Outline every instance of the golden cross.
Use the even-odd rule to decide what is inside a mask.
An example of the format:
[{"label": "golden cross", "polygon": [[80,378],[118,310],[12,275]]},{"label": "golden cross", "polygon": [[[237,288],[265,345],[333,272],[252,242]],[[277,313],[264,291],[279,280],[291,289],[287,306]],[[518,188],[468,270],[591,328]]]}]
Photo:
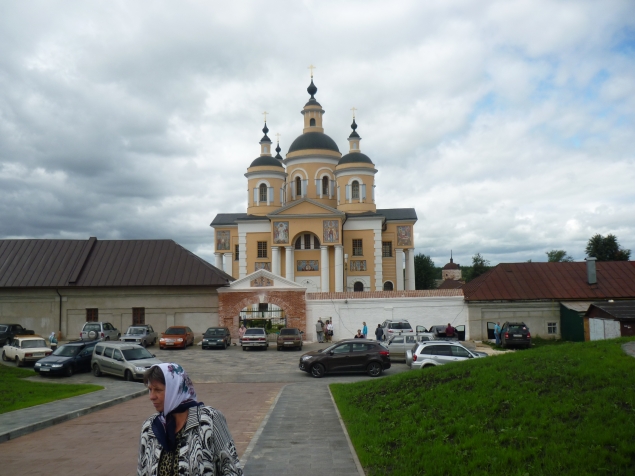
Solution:
[{"label": "golden cross", "polygon": [[311,78],[313,78],[313,69],[316,69],[316,67],[311,64],[308,68],[309,69],[310,69],[311,74]]},{"label": "golden cross", "polygon": [[281,138],[281,134],[277,133],[276,135],[278,143],[279,141],[280,136]]},{"label": "golden cross", "polygon": [[264,121],[266,124],[267,113],[268,115],[267,111],[265,111],[262,113],[264,116]]},{"label": "golden cross", "polygon": [[353,120],[355,117],[355,111],[358,109],[354,107],[350,109],[352,110],[350,111],[353,111]]}]

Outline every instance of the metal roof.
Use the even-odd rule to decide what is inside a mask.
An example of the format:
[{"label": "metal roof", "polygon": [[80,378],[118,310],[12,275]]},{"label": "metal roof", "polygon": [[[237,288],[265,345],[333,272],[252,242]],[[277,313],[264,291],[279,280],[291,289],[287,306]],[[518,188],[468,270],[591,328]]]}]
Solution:
[{"label": "metal roof", "polygon": [[377,213],[383,215],[387,221],[398,220],[417,220],[417,216],[416,212],[414,208],[394,208],[390,209],[377,209]]},{"label": "metal roof", "polygon": [[0,288],[49,287],[109,287],[132,286],[226,286],[233,278],[171,240],[99,240],[92,238],[88,240],[66,240],[32,239],[0,240]]},{"label": "metal roof", "polygon": [[593,307],[600,309],[606,317],[610,316],[618,320],[631,320],[635,319],[635,302],[631,301],[618,301],[616,302],[596,302],[591,305],[586,313],[587,316],[591,315]]},{"label": "metal roof", "polygon": [[635,261],[606,261],[596,262],[597,274],[597,284],[588,285],[586,266],[586,262],[556,263],[501,263],[482,275],[466,284],[463,288],[466,301],[537,300],[576,300],[635,299]]}]

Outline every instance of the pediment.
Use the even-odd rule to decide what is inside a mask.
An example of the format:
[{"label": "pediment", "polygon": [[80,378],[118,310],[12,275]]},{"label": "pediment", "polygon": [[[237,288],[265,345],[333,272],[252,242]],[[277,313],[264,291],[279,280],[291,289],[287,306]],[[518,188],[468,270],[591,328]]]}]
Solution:
[{"label": "pediment", "polygon": [[345,216],[344,212],[338,210],[311,199],[305,198],[293,202],[282,207],[268,215],[269,218],[273,218],[283,216],[305,216],[309,215],[328,216]]},{"label": "pediment", "polygon": [[218,292],[225,292],[251,290],[257,290],[261,288],[268,290],[279,289],[283,289],[287,290],[291,289],[302,290],[306,290],[306,287],[277,275],[264,269],[260,269],[244,277],[232,282],[229,287],[219,288]]}]

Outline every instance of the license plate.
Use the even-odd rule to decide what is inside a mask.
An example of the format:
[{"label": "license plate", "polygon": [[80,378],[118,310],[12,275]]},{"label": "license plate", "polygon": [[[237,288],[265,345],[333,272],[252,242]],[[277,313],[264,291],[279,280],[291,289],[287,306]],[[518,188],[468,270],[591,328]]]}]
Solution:
[{"label": "license plate", "polygon": [[173,345],[175,344],[171,342],[167,342],[166,345]]},{"label": "license plate", "polygon": [[47,372],[51,370],[48,368],[40,368],[40,372]]},{"label": "license plate", "polygon": [[33,353],[34,357],[39,357],[43,356],[43,353],[34,353],[34,355]]},{"label": "license plate", "polygon": [[521,338],[523,336],[519,334],[513,334],[513,337],[517,338]]},{"label": "license plate", "polygon": [[284,342],[284,345],[294,345],[294,342]]}]

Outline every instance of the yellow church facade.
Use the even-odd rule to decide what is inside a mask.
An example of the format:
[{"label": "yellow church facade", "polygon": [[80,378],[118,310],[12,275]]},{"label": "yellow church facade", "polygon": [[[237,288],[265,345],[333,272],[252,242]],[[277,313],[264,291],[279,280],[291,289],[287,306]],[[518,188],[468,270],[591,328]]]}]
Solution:
[{"label": "yellow church facade", "polygon": [[[342,155],[335,141],[324,132],[323,121],[324,110],[315,98],[317,90],[312,78],[307,90],[311,97],[302,110],[303,120],[303,133],[293,141],[284,159],[278,143],[274,156],[266,122],[260,142],[260,155],[247,167],[248,203],[246,213],[219,213],[210,224],[215,233],[215,265],[238,280],[263,269],[307,288],[308,292],[415,290],[413,227],[417,219],[415,208],[377,209],[375,199],[375,164],[360,149],[361,140],[354,117],[349,138],[349,153]],[[255,287],[269,285],[263,277],[251,284]]]}]

